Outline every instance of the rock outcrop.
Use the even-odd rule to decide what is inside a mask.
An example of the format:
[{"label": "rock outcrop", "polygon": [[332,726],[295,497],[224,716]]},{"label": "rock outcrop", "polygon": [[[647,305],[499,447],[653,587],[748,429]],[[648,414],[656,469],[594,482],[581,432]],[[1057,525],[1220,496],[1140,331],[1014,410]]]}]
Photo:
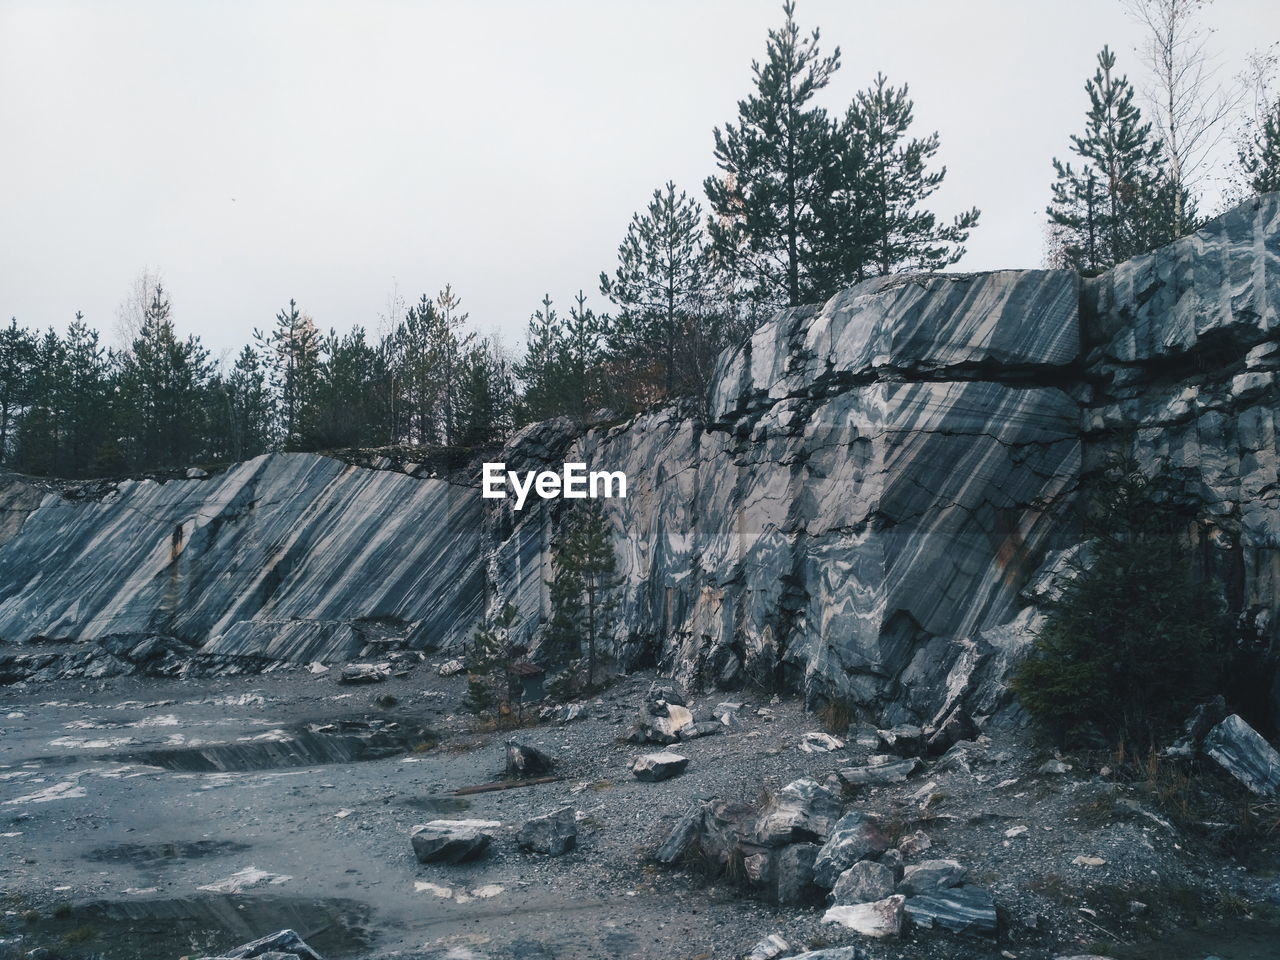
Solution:
[{"label": "rock outcrop", "polygon": [[[581,432],[565,419],[526,427],[501,452],[509,470],[575,461],[628,474],[627,499],[604,501],[619,561],[618,626],[607,645],[624,664],[655,663],[675,675],[730,689],[755,679],[803,689],[813,704],[848,698],[884,727],[919,725],[924,749],[940,750],[1008,701],[1002,680],[1029,643],[1033,594],[1045,588],[1076,539],[1066,518],[1082,477],[1116,451],[1172,465],[1215,517],[1203,553],[1226,582],[1233,607],[1253,629],[1257,676],[1273,678],[1280,583],[1280,479],[1276,417],[1280,363],[1280,195],[1268,195],[1233,209],[1197,233],[1090,280],[1055,269],[880,278],[844,291],[822,306],[786,309],[720,358],[707,396]],[[449,649],[470,631],[485,604],[515,603],[529,641],[548,614],[552,554],[566,502],[536,500],[517,513],[511,501],[483,501],[476,486],[297,454],[268,456],[206,478],[121,482],[79,499],[12,478],[0,486],[0,641],[167,638],[207,657],[343,661],[391,644]],[[0,676],[21,677],[11,661]]]}]

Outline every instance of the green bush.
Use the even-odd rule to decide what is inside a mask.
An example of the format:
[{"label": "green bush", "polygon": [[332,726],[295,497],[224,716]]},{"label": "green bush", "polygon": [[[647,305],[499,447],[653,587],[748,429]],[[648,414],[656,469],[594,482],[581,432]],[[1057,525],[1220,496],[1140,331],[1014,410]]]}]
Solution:
[{"label": "green bush", "polygon": [[1195,509],[1179,496],[1176,481],[1166,471],[1149,478],[1130,460],[1114,460],[1085,497],[1084,525],[1088,543],[1056,594],[1043,601],[1046,618],[1031,655],[1015,673],[1012,686],[1025,709],[1060,741],[1124,741],[1135,748],[1152,742],[1184,718],[1196,701],[1217,692],[1229,656],[1228,631],[1221,591],[1195,561],[1194,547],[1201,524]]}]

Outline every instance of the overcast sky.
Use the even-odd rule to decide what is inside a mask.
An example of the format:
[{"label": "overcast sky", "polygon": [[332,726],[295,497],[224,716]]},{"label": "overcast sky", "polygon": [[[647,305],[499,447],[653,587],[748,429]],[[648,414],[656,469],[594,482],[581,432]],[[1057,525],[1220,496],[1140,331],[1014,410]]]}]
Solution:
[{"label": "overcast sky", "polygon": [[[105,333],[114,334],[118,306],[143,268],[160,272],[172,295],[176,323],[218,351],[239,346],[292,297],[324,328],[362,323],[375,330],[395,290],[408,300],[452,282],[477,328],[519,343],[529,314],[547,290],[565,307],[579,287],[594,296],[632,214],[668,178],[701,197],[701,181],[714,170],[711,130],[734,116],[736,101],[750,91],[750,62],[764,54],[766,30],[782,21],[778,0],[452,0],[448,2],[257,2],[0,0],[0,314],[32,326],[65,325],[77,309]],[[977,204],[983,217],[957,270],[1039,266],[1052,155],[1063,155],[1087,108],[1082,87],[1104,42],[1120,51],[1120,68],[1139,73],[1133,48],[1139,36],[1117,0],[798,0],[798,20],[842,49],[844,65],[823,97],[838,110],[879,71],[912,87],[919,134],[939,130],[948,177],[933,206],[946,214]],[[1237,71],[1246,52],[1280,39],[1280,5],[1273,0],[1219,0],[1210,10],[1225,77]]]}]

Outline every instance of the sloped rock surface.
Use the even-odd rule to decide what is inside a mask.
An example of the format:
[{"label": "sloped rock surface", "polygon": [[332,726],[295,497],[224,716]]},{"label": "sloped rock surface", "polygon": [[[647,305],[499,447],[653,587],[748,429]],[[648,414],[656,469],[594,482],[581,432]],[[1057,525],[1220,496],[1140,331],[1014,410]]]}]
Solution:
[{"label": "sloped rock surface", "polygon": [[[1247,652],[1280,708],[1280,681],[1274,681],[1280,594],[1280,194],[1244,203],[1189,237],[1088,280],[1053,269],[880,278],[844,291],[823,305],[785,310],[721,357],[706,396],[584,431],[563,419],[525,427],[496,458],[521,471],[572,461],[628,474],[628,497],[604,502],[619,564],[616,631],[602,645],[625,665],[649,662],[683,679],[729,690],[757,679],[803,690],[813,706],[844,697],[873,711],[879,727],[921,726],[921,751],[936,755],[1008,704],[1003,679],[1030,643],[1037,620],[1029,598],[1052,582],[1076,536],[1065,521],[1082,476],[1115,451],[1174,466],[1215,517],[1202,553],[1256,637]],[[517,513],[511,501],[483,501],[475,488],[379,459],[361,468],[314,455],[266,456],[213,476],[86,485],[78,494],[10,477],[0,481],[0,641],[168,637],[207,656],[256,662],[362,659],[379,643],[448,648],[466,637],[485,603],[517,605],[521,641],[532,640],[548,614],[552,555],[565,503],[536,500]],[[136,668],[113,652],[83,672]],[[46,669],[26,663],[0,669],[14,678]]]},{"label": "sloped rock surface", "polygon": [[352,467],[320,455],[292,454],[260,457],[207,479],[122,481],[97,498],[69,499],[50,491],[0,547],[0,640],[22,642],[38,636],[79,640],[160,635],[176,638],[209,655],[297,661],[354,659],[371,636],[391,632],[409,646],[446,646],[467,633],[481,607],[480,499],[450,483]]}]

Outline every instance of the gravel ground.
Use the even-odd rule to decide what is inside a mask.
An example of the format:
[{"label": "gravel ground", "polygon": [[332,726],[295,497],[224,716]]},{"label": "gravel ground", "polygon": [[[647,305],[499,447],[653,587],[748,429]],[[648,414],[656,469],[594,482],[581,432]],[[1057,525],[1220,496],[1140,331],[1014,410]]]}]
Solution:
[{"label": "gravel ground", "polygon": [[[691,760],[685,774],[661,783],[639,783],[627,763],[647,749],[620,741],[641,710],[652,675],[625,677],[572,722],[497,733],[456,712],[466,681],[440,678],[426,666],[382,684],[350,687],[301,671],[242,678],[165,681],[132,678],[0,688],[0,958],[44,947],[66,958],[172,960],[223,948],[292,925],[328,958],[713,958],[735,958],[769,933],[780,933],[795,949],[859,941],[847,930],[822,922],[822,908],[773,907],[729,884],[655,866],[648,857],[674,822],[698,799],[754,800],[802,776],[823,777],[872,753],[855,739],[834,753],[802,753],[799,738],[820,726],[795,700],[724,694],[692,698],[693,707],[745,700],[742,726],[673,747]],[[879,814],[901,838],[923,830],[932,846],[906,859],[955,858],[994,893],[1002,922],[997,941],[972,941],[920,930],[893,942],[861,941],[872,958],[1047,958],[1093,951],[1122,960],[1280,957],[1276,837],[1233,846],[1212,840],[1230,827],[1176,827],[1152,791],[1109,773],[1097,759],[1068,757],[1066,773],[1039,772],[1050,754],[1011,730],[980,742],[969,765],[930,763],[905,783],[855,792],[848,808]],[[441,817],[497,820],[503,825],[489,856],[465,866],[418,865],[407,840],[413,824]],[[453,790],[502,778],[505,739],[514,737],[556,756],[559,782],[458,798]],[[519,852],[513,835],[525,819],[569,804],[579,813],[578,849],[558,859]],[[383,759],[364,759],[349,746],[370,734]],[[1223,823],[1243,800],[1222,801]]]}]

